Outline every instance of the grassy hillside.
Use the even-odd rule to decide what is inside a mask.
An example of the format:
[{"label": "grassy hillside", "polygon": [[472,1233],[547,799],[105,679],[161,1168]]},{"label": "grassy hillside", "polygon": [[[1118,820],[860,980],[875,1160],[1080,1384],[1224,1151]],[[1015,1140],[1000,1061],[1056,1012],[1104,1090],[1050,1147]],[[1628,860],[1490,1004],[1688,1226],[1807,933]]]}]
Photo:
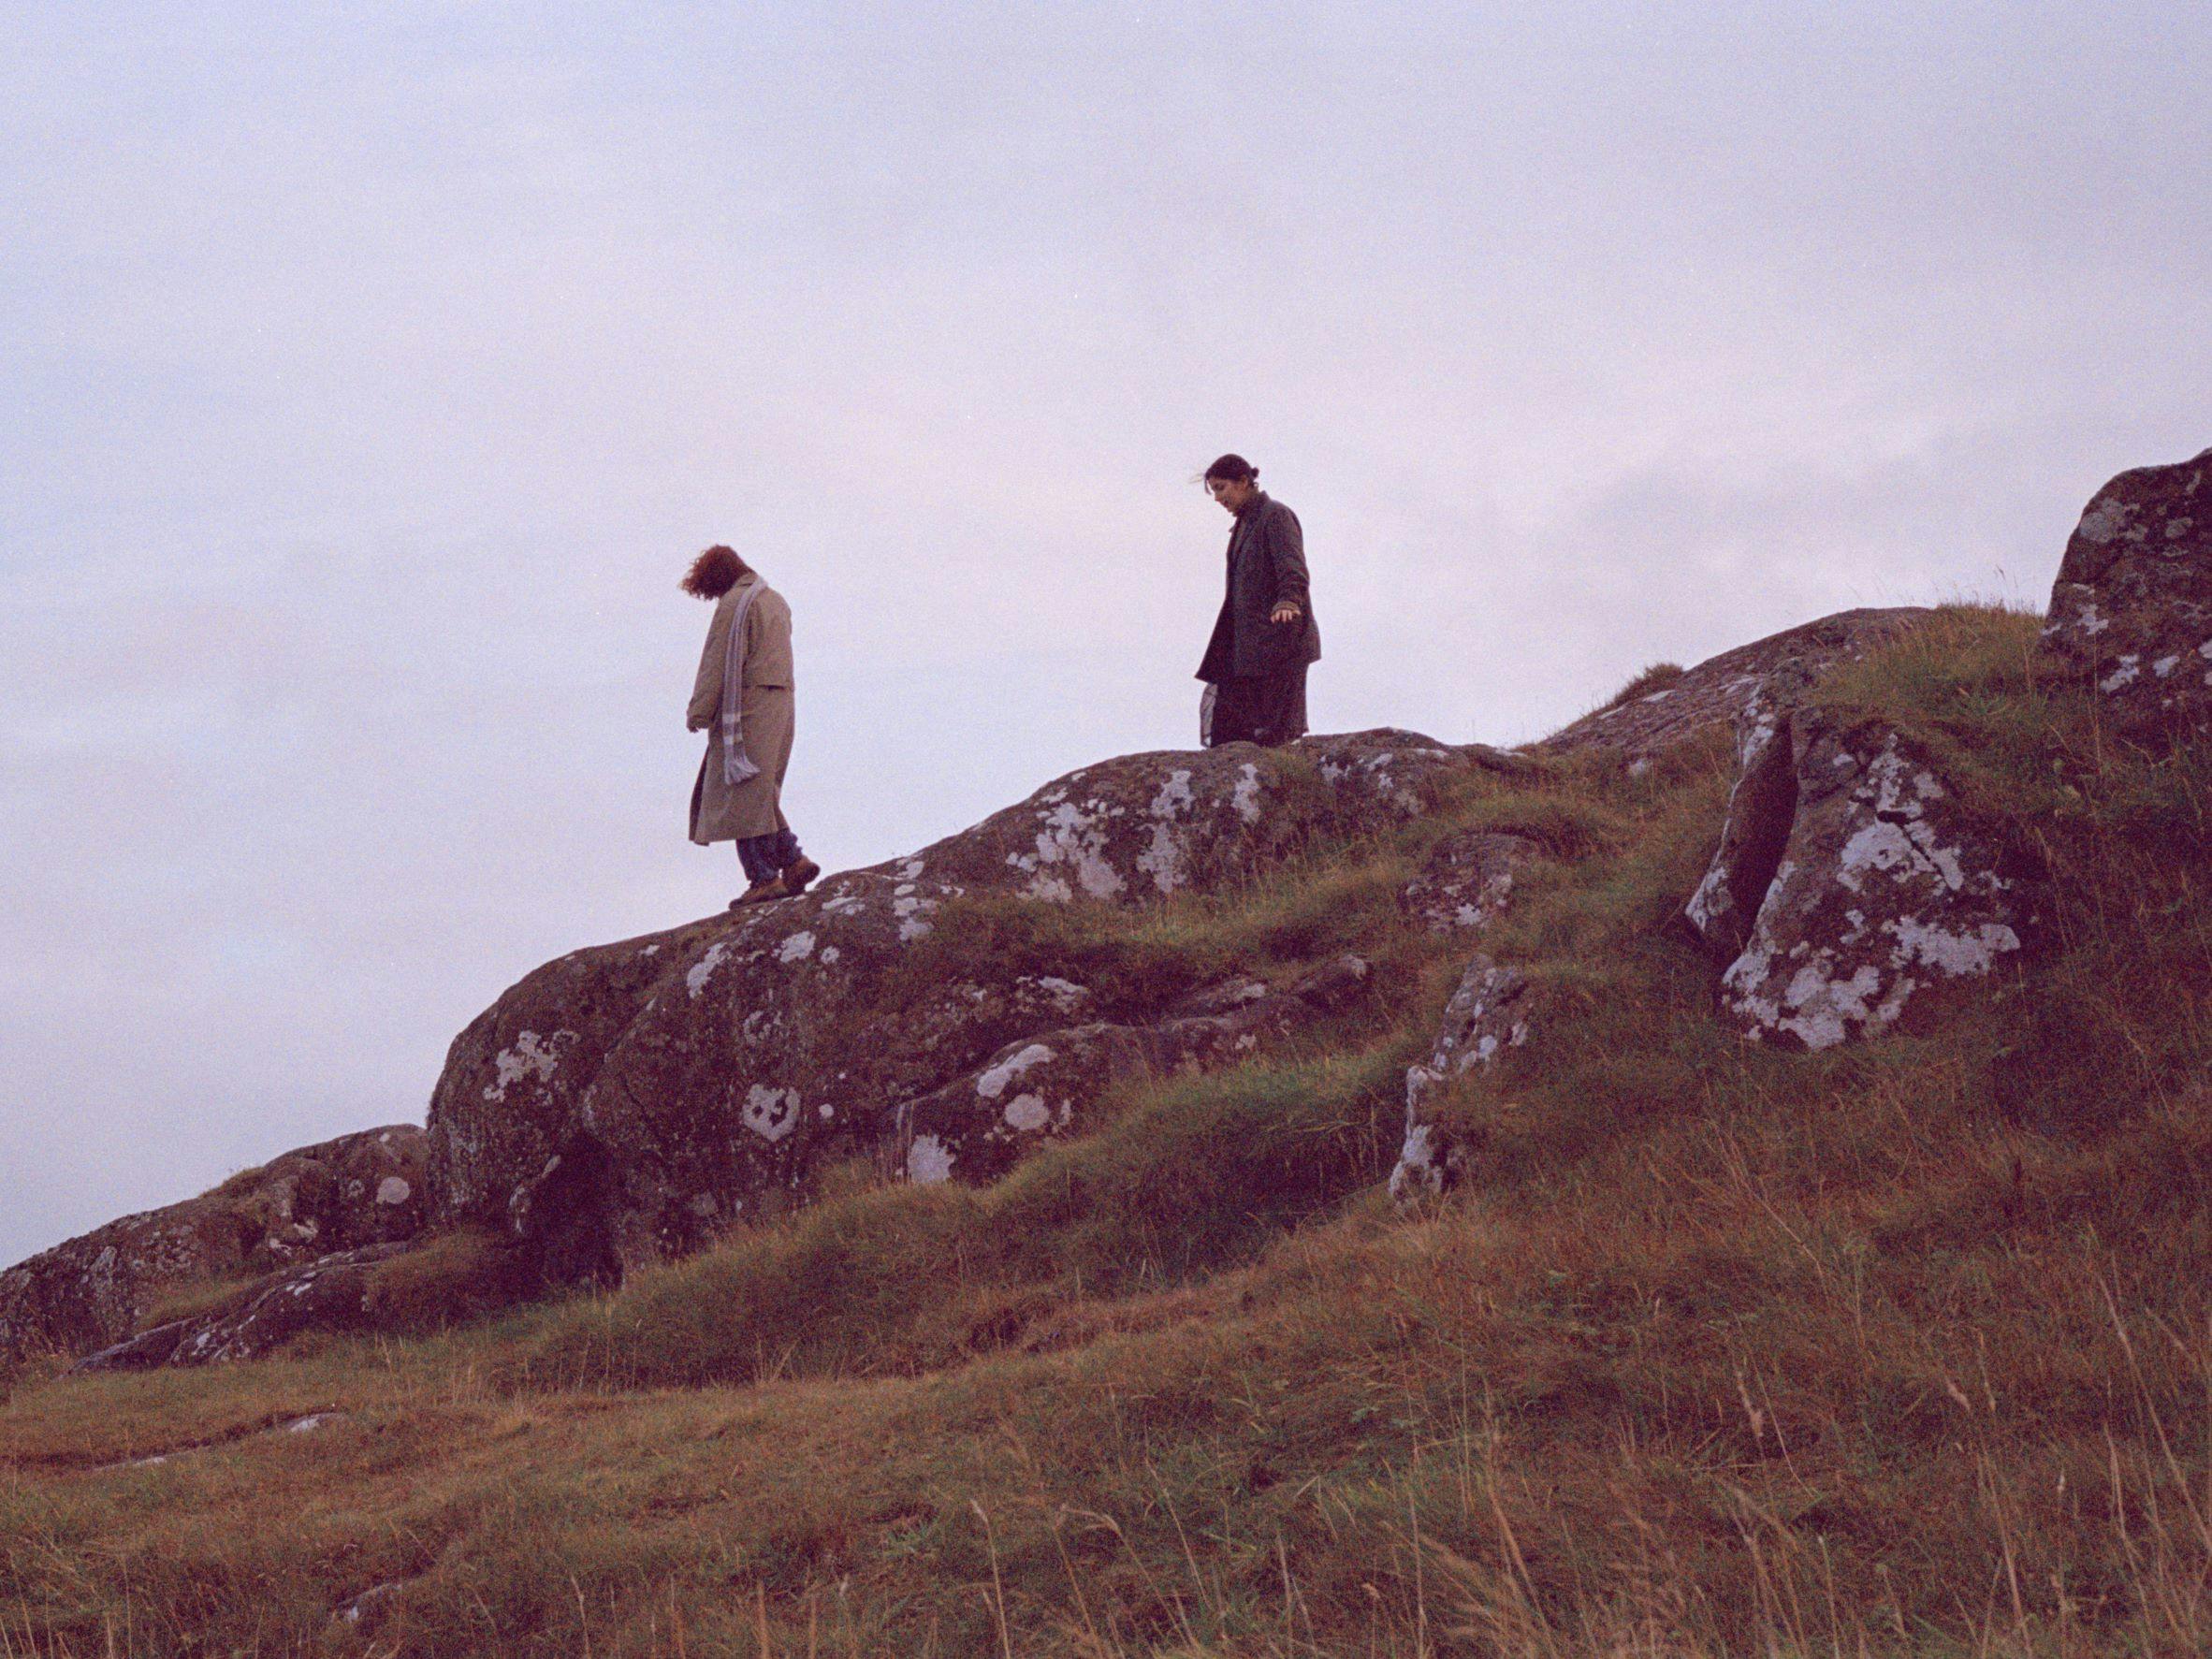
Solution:
[{"label": "grassy hillside", "polygon": [[[1636,778],[1589,759],[1521,783],[1478,779],[1451,810],[1384,841],[1324,848],[1230,895],[1139,912],[980,902],[932,951],[1019,953],[1094,983],[1118,974],[1167,991],[1236,968],[1271,976],[1344,948],[1377,963],[1375,1004],[1242,1070],[1129,1085],[1098,1133],[1045,1151],[995,1189],[884,1187],[854,1168],[820,1206],[604,1293],[529,1305],[409,1340],[310,1342],[272,1362],[127,1376],[22,1376],[0,1410],[0,1659],[20,1654],[2200,1654],[2212,1650],[2212,1101],[2206,753],[2144,753],[2110,740],[2089,698],[2038,681],[2031,617],[1959,608],[1827,685],[1821,700],[1899,723],[1934,747],[1968,805],[2046,872],[2048,928],[2033,958],[1928,1034],[1803,1055],[1742,1043],[1710,1017],[1712,972],[1666,925],[1710,854],[1731,779],[1721,734]],[[1404,1067],[1424,1054],[1469,943],[1407,928],[1394,898],[1434,837],[1474,823],[1520,831],[1550,850],[1486,945],[1547,987],[1541,1039],[1462,1084],[1454,1107],[1483,1150],[1473,1184],[1411,1218],[1380,1197],[1402,1128]],[[391,1296],[433,1325],[444,1282],[480,1302],[485,1249],[464,1234],[396,1262]],[[387,1583],[354,1621],[333,1613]]]}]

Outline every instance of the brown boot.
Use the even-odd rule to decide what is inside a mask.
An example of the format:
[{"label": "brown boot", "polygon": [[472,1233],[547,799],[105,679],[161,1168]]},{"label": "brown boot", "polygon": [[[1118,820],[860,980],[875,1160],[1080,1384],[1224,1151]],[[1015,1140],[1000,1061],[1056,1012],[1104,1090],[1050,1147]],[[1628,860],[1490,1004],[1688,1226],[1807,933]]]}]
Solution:
[{"label": "brown boot", "polygon": [[752,884],[744,894],[730,901],[728,908],[733,910],[747,905],[779,899],[788,896],[781,875],[778,873]]},{"label": "brown boot", "polygon": [[793,896],[800,895],[822,872],[818,864],[803,855],[780,873],[786,895]]}]

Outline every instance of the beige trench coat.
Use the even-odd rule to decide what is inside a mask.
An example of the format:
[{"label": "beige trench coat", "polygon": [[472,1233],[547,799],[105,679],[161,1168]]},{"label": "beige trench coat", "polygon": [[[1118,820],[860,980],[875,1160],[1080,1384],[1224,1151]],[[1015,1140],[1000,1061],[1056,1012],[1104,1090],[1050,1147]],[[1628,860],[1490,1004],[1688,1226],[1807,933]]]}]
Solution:
[{"label": "beige trench coat", "polygon": [[[772,834],[788,826],[780,808],[780,787],[788,767],[794,728],[791,615],[787,602],[751,571],[717,601],[688,709],[688,729],[707,732],[707,747],[691,795],[689,839],[699,844]],[[720,759],[719,720],[730,622],[745,591],[757,584],[760,589],[745,618],[741,736],[747,753],[761,771],[735,787],[725,782]]]}]

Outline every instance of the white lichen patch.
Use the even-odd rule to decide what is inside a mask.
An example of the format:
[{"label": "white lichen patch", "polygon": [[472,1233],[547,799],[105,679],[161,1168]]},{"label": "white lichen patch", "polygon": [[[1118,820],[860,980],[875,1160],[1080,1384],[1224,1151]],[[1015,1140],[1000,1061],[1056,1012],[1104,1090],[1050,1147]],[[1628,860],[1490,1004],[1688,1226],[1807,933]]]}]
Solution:
[{"label": "white lichen patch", "polygon": [[776,953],[778,962],[788,965],[801,961],[812,954],[815,947],[815,935],[810,931],[801,931],[786,938]]},{"label": "white lichen patch", "polygon": [[740,1115],[746,1128],[765,1141],[775,1142],[789,1135],[796,1126],[800,1115],[801,1097],[797,1089],[781,1089],[756,1084],[749,1087]]},{"label": "white lichen patch", "polygon": [[832,966],[840,960],[842,953],[838,947],[833,945],[823,947],[820,953],[820,961],[826,966]]},{"label": "white lichen patch", "polygon": [[1192,772],[1186,768],[1175,768],[1163,781],[1150,804],[1149,811],[1155,818],[1171,818],[1188,814],[1195,798],[1191,785]]},{"label": "white lichen patch", "polygon": [[1403,1202],[1421,1193],[1433,1194],[1441,1189],[1442,1176],[1433,1153],[1431,1126],[1409,1121],[1399,1159],[1389,1180],[1389,1194],[1393,1201]]},{"label": "white lichen patch", "polygon": [[909,1149],[906,1163],[906,1173],[910,1182],[919,1185],[943,1184],[951,1178],[955,1156],[936,1134],[917,1135]]},{"label": "white lichen patch", "polygon": [[381,1205],[394,1206],[406,1203],[412,1196],[412,1187],[404,1178],[397,1175],[383,1177],[378,1186],[374,1201]]},{"label": "white lichen patch", "polygon": [[1933,968],[1953,978],[1989,972],[1999,955],[2021,949],[2021,939],[2011,926],[1993,922],[1982,922],[1961,929],[1953,929],[1907,915],[1884,924],[1882,928],[1898,941],[1892,963],[1911,962]]},{"label": "white lichen patch", "polygon": [[1016,1078],[1036,1066],[1048,1063],[1055,1057],[1055,1051],[1043,1043],[1030,1043],[1010,1057],[982,1071],[976,1079],[976,1093],[982,1098],[995,1099],[1001,1096]]},{"label": "white lichen patch", "polygon": [[909,942],[925,936],[933,930],[933,924],[924,918],[938,908],[936,901],[909,894],[895,898],[892,907],[895,918],[898,921],[900,940]]},{"label": "white lichen patch", "polygon": [[1165,895],[1187,882],[1186,841],[1169,823],[1157,822],[1151,826],[1149,845],[1135,859],[1137,870],[1150,876],[1157,890]]},{"label": "white lichen patch", "polygon": [[2076,535],[2094,546],[2106,546],[2117,536],[2130,516],[2131,508],[2116,499],[2102,499],[2092,502],[2084,513],[2075,531]]},{"label": "white lichen patch", "polygon": [[[1685,914],[1701,934],[1710,935],[1720,920],[1735,908],[1733,896],[1726,882],[1731,869],[1716,859],[1685,906]],[[1463,906],[1460,910],[1461,925],[1471,925],[1480,920],[1480,911],[1474,907]]]},{"label": "white lichen patch", "polygon": [[1032,1093],[1023,1093],[1008,1103],[1003,1112],[1004,1122],[1018,1132],[1032,1132],[1046,1128],[1052,1121],[1053,1114],[1042,1096]]},{"label": "white lichen patch", "polygon": [[1090,1002],[1091,995],[1085,987],[1057,976],[1039,976],[1030,982],[1050,999],[1058,1011],[1070,1012]]},{"label": "white lichen patch", "polygon": [[1041,825],[1035,837],[1034,866],[1023,861],[1018,867],[1040,869],[1028,889],[1031,896],[1067,903],[1073,895],[1069,879],[1044,876],[1041,866],[1063,866],[1072,875],[1072,884],[1095,898],[1113,898],[1126,889],[1126,880],[1108,857],[1104,825],[1113,813],[1092,801],[1089,812],[1071,803],[1062,803],[1041,817]]},{"label": "white lichen patch", "polygon": [[503,1100],[511,1084],[531,1077],[542,1082],[550,1080],[558,1066],[560,1046],[576,1040],[577,1033],[562,1028],[554,1032],[549,1039],[541,1039],[535,1031],[525,1030],[518,1033],[514,1044],[494,1056],[495,1081],[484,1087],[483,1098],[488,1100]]},{"label": "white lichen patch", "polygon": [[716,970],[728,956],[727,942],[718,940],[709,946],[701,957],[686,973],[686,983],[690,997],[696,1001],[704,993],[705,987]]},{"label": "white lichen patch", "polygon": [[[1232,808],[1247,825],[1257,823],[1261,816],[1260,795],[1261,784],[1258,766],[1251,763],[1245,763],[1240,767],[1237,779],[1231,790],[1230,797]],[[1325,779],[1330,768],[1322,768]]]},{"label": "white lichen patch", "polygon": [[2141,677],[2140,656],[2134,652],[2119,656],[2112,672],[2099,681],[2099,690],[2108,695],[2121,691]]}]

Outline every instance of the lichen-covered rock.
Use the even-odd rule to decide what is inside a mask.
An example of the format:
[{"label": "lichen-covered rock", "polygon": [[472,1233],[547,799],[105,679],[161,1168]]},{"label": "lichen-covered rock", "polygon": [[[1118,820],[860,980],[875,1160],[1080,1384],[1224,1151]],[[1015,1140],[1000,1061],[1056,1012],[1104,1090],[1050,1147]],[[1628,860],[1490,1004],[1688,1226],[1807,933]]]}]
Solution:
[{"label": "lichen-covered rock", "polygon": [[2131,730],[2173,725],[2202,728],[2212,721],[2212,449],[2187,462],[2132,470],[2114,477],[2091,499],[2069,542],[2056,579],[2042,639],[2061,662],[2096,686]]},{"label": "lichen-covered rock", "polygon": [[119,1218],[0,1273],[0,1363],[39,1348],[79,1355],[127,1337],[154,1299],[202,1281],[263,1272],[356,1246],[413,1239],[424,1225],[428,1205],[427,1139],[417,1125],[394,1125],[353,1133],[284,1154],[193,1200]]},{"label": "lichen-covered rock", "polygon": [[414,1240],[372,1244],[327,1255],[276,1273],[243,1295],[207,1312],[161,1325],[81,1359],[73,1369],[89,1372],[223,1363],[263,1357],[289,1339],[310,1330],[337,1332],[369,1329],[373,1325],[370,1270],[379,1262],[416,1247]]},{"label": "lichen-covered rock", "polygon": [[1400,902],[1409,920],[1434,932],[1484,927],[1505,910],[1521,871],[1542,853],[1539,845],[1524,837],[1499,832],[1471,831],[1449,836],[1432,849],[1421,872],[1401,892]]},{"label": "lichen-covered rock", "polygon": [[[608,1278],[637,1263],[690,1253],[731,1225],[793,1202],[825,1161],[904,1152],[899,1109],[972,1075],[1009,1044],[1126,1019],[1130,1011],[1098,1008],[1087,987],[978,960],[953,975],[910,973],[905,965],[946,902],[966,894],[1009,893],[1044,902],[1140,903],[1237,880],[1319,837],[1360,835],[1432,808],[1453,779],[1479,771],[1524,773],[1539,764],[1478,746],[1452,749],[1414,734],[1388,730],[1305,740],[1280,750],[1247,746],[1125,757],[1059,779],[1028,801],[909,857],[826,880],[802,898],[755,906],[669,932],[573,953],[527,976],[455,1041],[428,1117],[439,1223],[488,1222],[534,1244],[547,1276]],[[1087,1039],[1098,1076],[1163,1055],[1159,1032],[1127,1041],[1099,1031]],[[1203,1047],[1198,1026],[1171,1040]]]},{"label": "lichen-covered rock", "polygon": [[1753,690],[1738,725],[1738,772],[1718,846],[1703,880],[1685,906],[1681,917],[1691,933],[1719,964],[1734,960],[1748,944],[1755,920],[1783,854],[1797,808],[1797,755],[1793,724],[1797,701],[1812,681],[1813,672],[1800,659],[1789,659]]},{"label": "lichen-covered rock", "polygon": [[521,1184],[543,1171],[566,1139],[599,1068],[653,994],[683,965],[693,968],[706,944],[720,942],[733,930],[727,913],[668,931],[571,953],[531,972],[462,1030],[451,1044],[428,1112],[429,1171],[437,1226],[474,1220],[504,1225],[507,1205]]},{"label": "lichen-covered rock", "polygon": [[1057,779],[1029,798],[879,872],[908,866],[972,892],[1011,890],[1041,900],[1142,901],[1186,889],[1202,891],[1238,880],[1318,834],[1351,835],[1402,821],[1433,808],[1444,780],[1477,770],[1528,771],[1534,763],[1484,746],[1450,747],[1415,733],[1381,729],[1351,735],[1305,737],[1279,749],[1233,744],[1207,750],[1152,752],[1121,757]]},{"label": "lichen-covered rock", "polygon": [[1535,1011],[1531,982],[1521,970],[1478,953],[1471,960],[1447,1006],[1436,1041],[1427,1061],[1410,1068],[1406,1075],[1406,1129],[1401,1155],[1388,1184],[1391,1199],[1404,1202],[1447,1189],[1465,1173],[1467,1149],[1463,1139],[1452,1133],[1433,1109],[1435,1096],[1451,1081],[1490,1064],[1529,1041]]},{"label": "lichen-covered rock", "polygon": [[1249,979],[1208,988],[1151,1026],[1094,1022],[1018,1040],[993,1055],[986,1064],[899,1108],[895,1134],[883,1148],[885,1165],[893,1175],[918,1183],[995,1181],[1023,1157],[1047,1141],[1092,1127],[1093,1109],[1113,1085],[1131,1075],[1206,1070],[1243,1060],[1268,1043],[1310,1028],[1317,1020],[1343,1011],[1365,988],[1370,969],[1363,958],[1345,954],[1311,970],[1279,990]]},{"label": "lichen-covered rock", "polygon": [[[458,1041],[429,1111],[444,1222],[483,1221],[534,1240],[571,1267],[589,1265],[592,1276],[691,1251],[735,1221],[775,1210],[825,1157],[874,1147],[895,1102],[976,1063],[1015,1034],[1081,1019],[1093,1002],[1087,988],[1050,976],[1018,973],[891,981],[955,889],[893,872],[837,875],[802,898],[752,907],[676,931],[575,954],[524,980]],[[590,986],[583,1018],[561,1023],[579,981]],[[542,1034],[525,1076],[512,1058],[531,1032]]]},{"label": "lichen-covered rock", "polygon": [[1612,749],[1633,759],[1651,755],[1710,731],[1737,724],[1764,681],[1785,662],[1794,659],[1814,678],[1894,639],[1932,613],[1921,606],[1844,611],[1723,652],[1690,669],[1666,688],[1580,718],[1534,747],[1538,753],[1563,754],[1590,749]]},{"label": "lichen-covered rock", "polygon": [[1797,805],[1784,853],[1757,914],[1747,946],[1722,976],[1721,1006],[1747,1035],[1821,1048],[1892,1027],[1912,1005],[1950,982],[1986,976],[2022,947],[2032,924],[2032,886],[2014,857],[1961,809],[1954,792],[1923,749],[1894,729],[1799,713],[1797,727]]}]

